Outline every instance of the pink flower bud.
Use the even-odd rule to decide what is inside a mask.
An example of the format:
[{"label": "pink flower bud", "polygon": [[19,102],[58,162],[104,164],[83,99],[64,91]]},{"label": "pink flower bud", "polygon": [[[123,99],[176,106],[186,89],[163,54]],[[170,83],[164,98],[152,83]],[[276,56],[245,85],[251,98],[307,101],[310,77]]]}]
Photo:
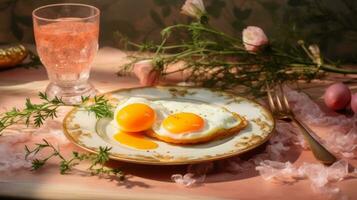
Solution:
[{"label": "pink flower bud", "polygon": [[158,82],[159,76],[159,72],[156,70],[155,70],[151,60],[142,60],[144,61],[140,61],[134,64],[133,69],[133,71],[136,76],[139,80],[141,85],[146,86],[150,86],[154,85]]},{"label": "pink flower bud", "polygon": [[183,5],[181,9],[181,13],[185,15],[199,19],[205,12],[205,8],[202,0],[186,0],[184,5]]},{"label": "pink flower bud", "polygon": [[260,50],[263,46],[267,45],[269,41],[263,30],[261,28],[254,26],[249,26],[243,30],[242,35],[243,44],[244,44],[246,50],[252,52],[256,52]]}]

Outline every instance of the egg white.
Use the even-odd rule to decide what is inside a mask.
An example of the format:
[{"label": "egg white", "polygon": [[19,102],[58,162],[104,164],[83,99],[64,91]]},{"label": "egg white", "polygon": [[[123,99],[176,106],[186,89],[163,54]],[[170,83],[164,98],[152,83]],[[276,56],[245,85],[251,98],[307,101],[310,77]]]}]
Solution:
[{"label": "egg white", "polygon": [[188,112],[196,114],[203,118],[205,123],[204,127],[201,130],[183,134],[178,134],[172,133],[165,129],[162,124],[162,120],[168,116],[167,112],[163,113],[163,119],[158,118],[155,122],[152,128],[154,132],[158,135],[175,139],[179,140],[196,139],[204,137],[208,137],[214,134],[218,131],[225,130],[238,126],[241,122],[241,120],[237,119],[233,114],[224,108],[208,104],[201,103],[185,102],[160,100],[153,103],[162,105],[165,109],[169,111],[169,114],[172,114],[184,112]]}]

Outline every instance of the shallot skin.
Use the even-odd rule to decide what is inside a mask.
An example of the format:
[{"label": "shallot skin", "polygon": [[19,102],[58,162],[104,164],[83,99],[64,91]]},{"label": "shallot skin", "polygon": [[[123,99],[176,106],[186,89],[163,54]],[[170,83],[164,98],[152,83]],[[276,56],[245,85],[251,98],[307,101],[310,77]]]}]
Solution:
[{"label": "shallot skin", "polygon": [[355,95],[352,95],[351,101],[351,105],[350,105],[352,110],[353,110],[354,113],[357,113],[357,93],[353,94]]},{"label": "shallot skin", "polygon": [[351,99],[351,93],[349,89],[345,84],[341,83],[336,83],[334,84],[333,84],[327,88],[324,95],[324,99],[326,106],[333,110],[337,111],[340,110],[345,109],[348,104],[350,103]]}]

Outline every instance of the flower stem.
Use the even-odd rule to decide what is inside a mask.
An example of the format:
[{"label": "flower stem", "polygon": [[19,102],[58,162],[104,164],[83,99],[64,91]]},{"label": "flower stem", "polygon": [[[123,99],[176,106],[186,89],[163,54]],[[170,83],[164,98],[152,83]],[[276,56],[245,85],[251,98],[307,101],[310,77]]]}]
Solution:
[{"label": "flower stem", "polygon": [[176,25],[170,26],[164,29],[163,32],[166,32],[172,30],[170,29],[181,28],[185,28],[189,30],[189,29],[194,28],[203,31],[211,33],[217,35],[221,36],[229,40],[240,43],[242,41],[238,39],[228,35],[222,32],[214,30],[214,29],[203,27],[205,26],[195,26],[183,24],[178,24]]},{"label": "flower stem", "polygon": [[321,69],[322,69],[328,72],[331,72],[343,74],[357,74],[357,70],[349,69],[337,68],[336,66],[325,64],[324,63],[321,67]]}]

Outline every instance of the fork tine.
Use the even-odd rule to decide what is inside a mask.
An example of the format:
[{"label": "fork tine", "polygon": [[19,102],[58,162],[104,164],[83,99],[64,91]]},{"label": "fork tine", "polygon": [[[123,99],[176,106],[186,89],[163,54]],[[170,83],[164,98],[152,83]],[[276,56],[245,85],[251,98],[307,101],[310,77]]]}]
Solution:
[{"label": "fork tine", "polygon": [[268,83],[266,81],[266,88],[268,99],[269,105],[272,112],[274,113],[276,110],[273,98],[271,92],[271,90]]},{"label": "fork tine", "polygon": [[291,108],[288,101],[284,91],[282,85],[279,85],[283,100],[283,102],[288,112],[291,112]]},{"label": "fork tine", "polygon": [[337,159],[329,150],[324,147],[324,145],[319,142],[319,138],[316,135],[311,129],[298,119],[295,118],[294,114],[291,109],[286,96],[283,90],[282,83],[277,83],[279,84],[275,87],[273,89],[274,95],[270,92],[267,94],[273,97],[273,102],[275,99],[275,105],[279,106],[279,110],[274,113],[276,119],[287,121],[286,120],[292,121],[301,129],[301,133],[305,136],[304,137],[309,144],[310,148],[313,153],[315,157],[323,163],[327,164],[331,164],[335,162]]},{"label": "fork tine", "polygon": [[276,86],[274,92],[275,90],[275,96],[279,111],[282,112],[284,111],[284,107],[283,107],[281,102],[280,97],[281,94],[279,94],[280,92],[279,93],[277,88],[276,90]]}]

